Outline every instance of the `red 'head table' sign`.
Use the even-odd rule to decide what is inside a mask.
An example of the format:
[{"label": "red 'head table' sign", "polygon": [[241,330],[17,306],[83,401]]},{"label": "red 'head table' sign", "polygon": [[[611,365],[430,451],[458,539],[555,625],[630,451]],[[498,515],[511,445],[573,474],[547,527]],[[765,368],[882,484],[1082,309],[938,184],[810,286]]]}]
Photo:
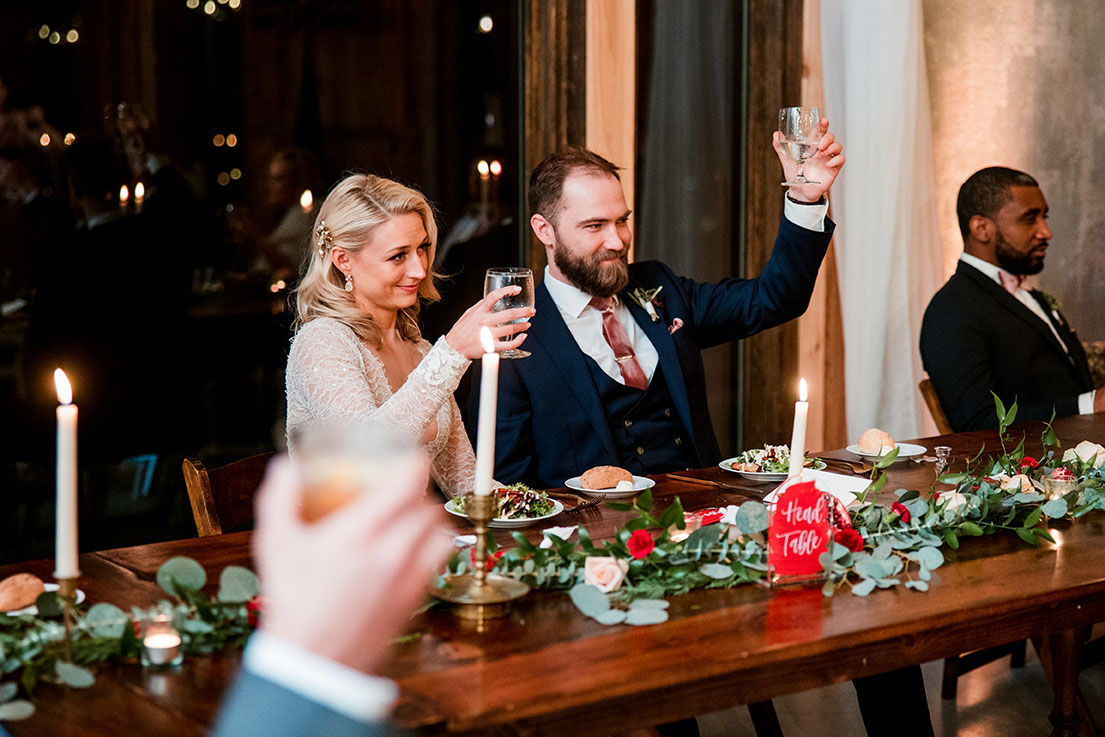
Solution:
[{"label": "red 'head table' sign", "polygon": [[813,481],[790,485],[778,494],[768,533],[769,551],[769,566],[778,576],[807,576],[821,573],[822,567],[818,557],[826,551],[829,533],[828,510],[824,493],[816,489]]}]

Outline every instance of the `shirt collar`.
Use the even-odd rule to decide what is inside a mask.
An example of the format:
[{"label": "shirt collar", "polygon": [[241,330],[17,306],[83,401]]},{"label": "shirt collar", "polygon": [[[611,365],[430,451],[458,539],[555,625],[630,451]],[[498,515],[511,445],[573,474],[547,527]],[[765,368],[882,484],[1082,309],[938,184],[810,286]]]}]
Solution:
[{"label": "shirt collar", "polygon": [[[994,264],[985,261],[973,255],[963,252],[960,257],[961,261],[975,268],[1000,285],[1001,281],[999,276],[999,272],[1009,273]],[[1027,283],[1023,283],[1022,288],[1027,288]]]},{"label": "shirt collar", "polygon": [[[555,304],[562,313],[573,318],[579,318],[590,303],[592,296],[580,290],[572,284],[562,281],[552,275],[548,266],[546,265],[544,275],[544,283]],[[617,299],[615,295],[613,304],[617,305]]]}]

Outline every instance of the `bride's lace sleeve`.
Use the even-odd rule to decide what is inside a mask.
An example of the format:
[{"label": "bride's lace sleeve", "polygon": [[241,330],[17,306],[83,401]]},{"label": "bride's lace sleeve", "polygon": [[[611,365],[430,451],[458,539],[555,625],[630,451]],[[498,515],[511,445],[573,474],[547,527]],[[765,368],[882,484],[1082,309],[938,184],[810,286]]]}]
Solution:
[{"label": "bride's lace sleeve", "polygon": [[469,363],[467,358],[452,348],[442,337],[410,374],[400,389],[380,405],[376,400],[373,392],[387,387],[371,386],[370,381],[387,382],[382,371],[368,371],[357,337],[347,326],[333,320],[317,319],[302,327],[294,340],[289,356],[286,378],[288,401],[289,440],[294,444],[294,431],[298,426],[311,422],[340,422],[370,419],[389,423],[404,437],[417,444],[443,403],[448,401]]}]

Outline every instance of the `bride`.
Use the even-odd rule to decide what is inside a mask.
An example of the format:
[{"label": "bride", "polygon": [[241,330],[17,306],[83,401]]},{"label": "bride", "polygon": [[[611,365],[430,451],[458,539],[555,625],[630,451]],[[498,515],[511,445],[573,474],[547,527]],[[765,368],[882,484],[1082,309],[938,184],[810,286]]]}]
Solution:
[{"label": "bride", "polygon": [[388,179],[359,173],[345,178],[332,190],[320,208],[315,225],[313,248],[297,292],[296,332],[289,355],[286,376],[288,410],[287,429],[290,452],[295,455],[298,435],[308,424],[344,424],[368,420],[388,423],[410,441],[424,446],[432,460],[432,478],[448,497],[463,495],[474,487],[475,458],[452,393],[472,360],[484,352],[478,336],[481,328],[488,325],[493,338],[514,337],[495,344],[500,351],[520,346],[530,322],[506,323],[531,317],[535,312],[531,307],[492,312],[492,306],[502,297],[520,291],[517,285],[496,290],[467,310],[450,330],[432,346],[422,339],[417,320],[420,302],[440,299],[430,272],[437,242],[437,229],[429,203],[421,193]]}]

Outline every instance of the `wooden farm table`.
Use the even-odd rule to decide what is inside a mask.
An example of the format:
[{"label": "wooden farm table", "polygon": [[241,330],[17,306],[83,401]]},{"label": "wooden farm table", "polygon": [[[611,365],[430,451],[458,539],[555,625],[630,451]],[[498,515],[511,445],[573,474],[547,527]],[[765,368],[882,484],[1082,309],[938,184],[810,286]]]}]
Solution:
[{"label": "wooden farm table", "polygon": [[[1058,544],[1030,548],[1012,534],[962,540],[960,550],[943,549],[949,562],[932,573],[931,590],[924,594],[899,587],[862,598],[843,592],[825,599],[818,588],[770,589],[754,585],[672,597],[669,622],[648,627],[604,626],[582,616],[563,593],[537,591],[518,603],[510,616],[478,630],[437,609],[416,618],[411,628],[421,636],[398,647],[384,674],[398,681],[403,695],[394,716],[399,725],[430,733],[602,734],[691,716],[1033,636],[1042,637],[1052,651],[1056,697],[1052,718],[1056,735],[1073,735],[1078,721],[1075,706],[1080,628],[1105,619],[1105,514],[1094,513],[1074,523],[1056,523],[1051,530]],[[34,718],[4,725],[16,736],[149,734],[201,735],[210,723],[238,656],[188,657],[178,672],[155,673],[127,663],[100,668],[97,684],[85,692],[41,685]],[[173,555],[189,555],[204,565],[213,581],[227,564],[249,565],[248,532],[127,548],[81,555],[82,586],[91,602],[149,605],[164,597],[152,580],[159,565]],[[690,511],[761,497],[770,489],[713,467],[687,474],[742,487],[723,489],[656,477],[658,507],[678,495]],[[1105,442],[1105,414],[1057,420],[1054,429],[1067,447],[1083,439]],[[949,445],[959,459],[999,444],[993,431],[921,439],[924,446]],[[934,479],[933,464],[902,461],[890,468],[888,488],[928,488]],[[557,523],[581,522],[597,537],[610,536],[628,514],[600,508]],[[25,569],[49,579],[52,563],[39,561],[0,568],[0,576]],[[1040,453],[1038,422],[1013,428],[1027,433],[1027,453]],[[822,455],[847,459],[848,453],[836,450]]]}]

